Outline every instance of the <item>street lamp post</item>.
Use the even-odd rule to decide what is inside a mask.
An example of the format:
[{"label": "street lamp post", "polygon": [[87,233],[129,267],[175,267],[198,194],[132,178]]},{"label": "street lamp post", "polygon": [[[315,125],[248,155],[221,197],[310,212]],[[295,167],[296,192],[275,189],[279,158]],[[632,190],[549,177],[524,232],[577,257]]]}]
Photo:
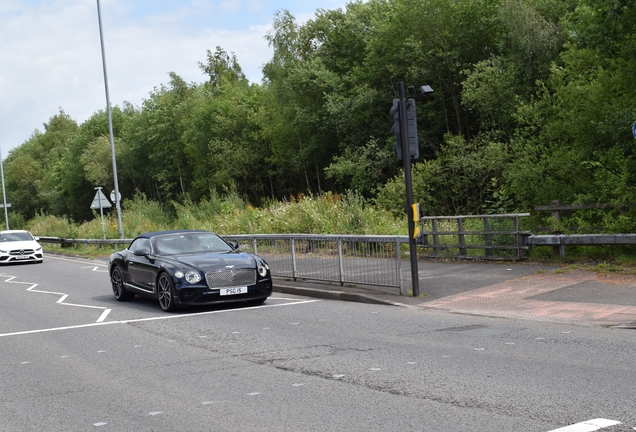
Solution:
[{"label": "street lamp post", "polygon": [[7,209],[8,205],[6,199],[5,183],[4,180],[3,166],[1,150],[0,148],[0,174],[2,181],[3,204],[3,206],[5,215],[6,229],[9,230],[8,211]]},{"label": "street lamp post", "polygon": [[113,172],[116,201],[116,207],[118,224],[119,238],[124,239],[123,227],[121,213],[120,199],[116,161],[113,129],[112,122],[111,106],[109,97],[109,93],[106,62],[105,51],[103,37],[100,2],[101,1],[97,0],[98,17],[100,37],[104,78],[107,109],[108,123],[111,151]]}]

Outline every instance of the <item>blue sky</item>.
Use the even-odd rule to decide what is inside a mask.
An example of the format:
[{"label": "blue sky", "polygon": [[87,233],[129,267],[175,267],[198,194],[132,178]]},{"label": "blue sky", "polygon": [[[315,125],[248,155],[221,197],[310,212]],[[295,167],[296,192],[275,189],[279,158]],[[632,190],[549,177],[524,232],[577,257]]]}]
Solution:
[{"label": "blue sky", "polygon": [[[274,12],[285,8],[301,22],[311,19],[317,9],[333,9],[344,7],[346,0],[100,0],[111,102],[115,106],[127,101],[139,106],[153,89],[168,81],[168,73],[173,71],[189,82],[205,81],[197,63],[206,60],[206,49],[214,51],[217,45],[235,54],[250,82],[261,82],[261,66],[271,58],[272,52],[263,37],[271,27]],[[3,159],[11,149],[21,144],[61,109],[80,123],[105,106],[105,101],[96,0],[0,0],[0,147]]]}]

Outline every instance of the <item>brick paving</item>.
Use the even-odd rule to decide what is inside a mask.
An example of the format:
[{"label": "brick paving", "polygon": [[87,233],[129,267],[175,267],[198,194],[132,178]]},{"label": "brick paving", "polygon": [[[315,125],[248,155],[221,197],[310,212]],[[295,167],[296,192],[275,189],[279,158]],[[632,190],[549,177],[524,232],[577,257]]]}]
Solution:
[{"label": "brick paving", "polygon": [[[549,301],[532,299],[532,297],[577,285],[583,282],[591,282],[598,285],[598,290],[610,291],[614,285],[632,286],[634,298],[636,298],[636,276],[608,276],[582,271],[572,271],[563,274],[549,273],[525,276],[477,289],[431,301],[420,303],[420,307],[446,310],[451,312],[551,322],[568,323],[581,325],[636,326],[636,306],[600,303],[595,299],[594,303],[585,301],[585,295],[578,301]],[[608,296],[611,303],[613,296]]]}]

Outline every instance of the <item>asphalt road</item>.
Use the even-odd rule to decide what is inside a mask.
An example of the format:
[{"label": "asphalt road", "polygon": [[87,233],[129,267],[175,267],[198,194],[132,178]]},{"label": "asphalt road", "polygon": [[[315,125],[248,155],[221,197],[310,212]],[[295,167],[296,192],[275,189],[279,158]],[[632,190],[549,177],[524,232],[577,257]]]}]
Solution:
[{"label": "asphalt road", "polygon": [[[43,264],[0,267],[0,426],[0,431],[212,431],[551,431],[574,424],[569,431],[633,431],[636,426],[635,331],[454,314],[442,311],[313,299],[276,293],[261,307],[210,307],[184,310],[174,314],[163,313],[156,302],[140,299],[127,303],[117,303],[112,296],[104,265],[79,259],[47,256]],[[594,418],[597,426],[580,425]]]}]

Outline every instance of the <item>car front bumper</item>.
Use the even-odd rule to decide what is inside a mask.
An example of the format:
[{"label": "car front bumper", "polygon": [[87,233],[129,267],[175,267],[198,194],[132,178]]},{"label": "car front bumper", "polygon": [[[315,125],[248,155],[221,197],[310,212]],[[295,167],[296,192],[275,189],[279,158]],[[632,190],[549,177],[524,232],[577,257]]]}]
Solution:
[{"label": "car front bumper", "polygon": [[26,253],[14,252],[12,251],[8,253],[0,253],[0,264],[12,263],[25,262],[43,262],[43,255],[42,251]]},{"label": "car front bumper", "polygon": [[235,302],[263,299],[269,297],[272,293],[272,283],[271,279],[266,279],[257,282],[256,284],[247,287],[248,292],[243,294],[227,295],[221,295],[221,289],[217,288],[211,289],[206,286],[196,285],[182,285],[176,289],[178,295],[176,298],[178,305],[201,305],[222,303]]}]

